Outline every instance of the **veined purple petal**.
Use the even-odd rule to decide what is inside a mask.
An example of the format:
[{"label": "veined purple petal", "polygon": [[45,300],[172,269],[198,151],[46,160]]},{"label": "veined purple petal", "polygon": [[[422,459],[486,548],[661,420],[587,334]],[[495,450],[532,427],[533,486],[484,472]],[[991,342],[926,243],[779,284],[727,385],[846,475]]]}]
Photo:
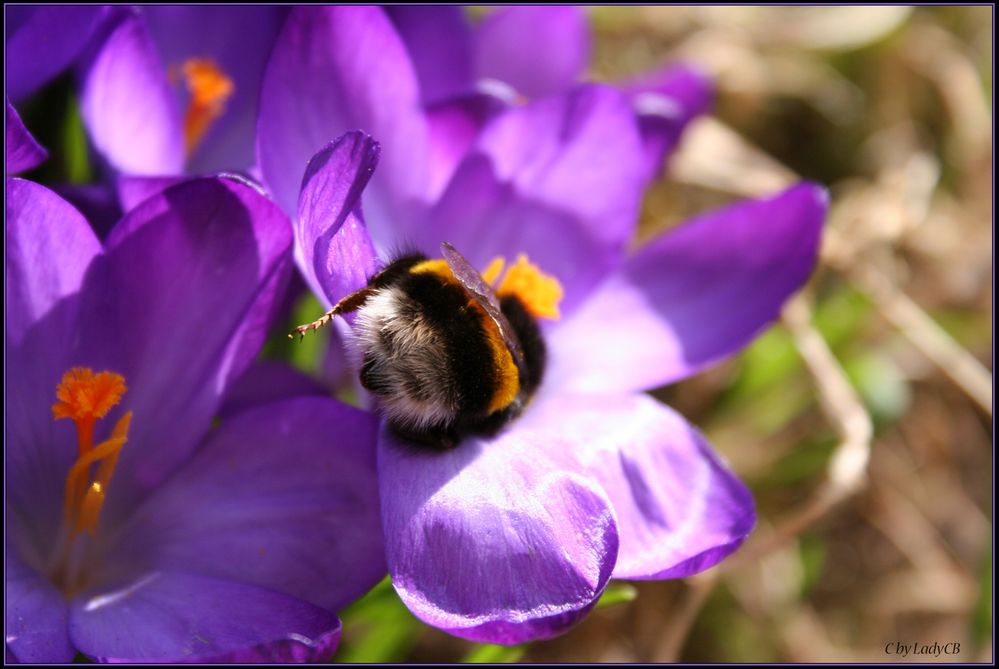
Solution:
[{"label": "veined purple petal", "polygon": [[19,101],[31,94],[65,69],[76,59],[87,44],[107,12],[107,8],[102,6],[81,5],[77,6],[61,5],[57,6],[18,7],[14,6],[5,9],[9,30],[13,22],[17,24],[7,37],[5,46],[6,94],[12,100]]},{"label": "veined purple petal", "polygon": [[625,243],[633,234],[644,182],[642,150],[633,114],[620,92],[602,86],[582,86],[569,93],[511,109],[486,126],[475,146],[464,160],[441,199],[413,235],[427,252],[435,253],[441,241],[448,241],[480,269],[499,254],[512,260],[524,252],[546,272],[554,274],[566,289],[562,312],[568,313],[595,283],[621,260]]},{"label": "veined purple petal", "polygon": [[5,405],[7,488],[7,508],[21,519],[21,530],[15,533],[18,548],[44,554],[49,550],[60,521],[65,476],[76,452],[75,431],[53,421],[52,410],[56,386],[65,371],[71,366],[70,345],[78,328],[79,292],[89,269],[101,253],[100,245],[87,221],[70,205],[53,192],[33,182],[7,178],[5,304],[5,382],[8,395]]},{"label": "veined purple petal", "polygon": [[301,397],[324,397],[330,394],[328,389],[311,377],[281,362],[268,360],[254,363],[244,373],[234,380],[225,396],[224,402],[219,412],[220,417],[224,418],[249,409],[286,399]]},{"label": "veined purple petal", "polygon": [[31,169],[44,161],[49,153],[37,142],[24,125],[17,112],[8,100],[6,106],[6,140],[5,161],[7,174],[11,175]]},{"label": "veined purple petal", "polygon": [[688,123],[708,110],[712,103],[714,90],[712,81],[696,67],[687,65],[672,65],[660,71],[637,80],[623,87],[629,96],[639,120],[639,126],[646,153],[648,175],[650,179],[657,176],[669,156],[679,143],[680,136]]},{"label": "veined purple petal", "polygon": [[149,498],[131,519],[116,552],[132,564],[141,564],[148,570],[179,570],[239,581],[279,591],[335,611],[368,591],[386,573],[375,468],[376,417],[330,399],[302,397],[259,406],[226,419],[191,460]]},{"label": "veined purple petal", "polygon": [[564,94],[508,111],[486,127],[474,149],[491,159],[500,178],[516,187],[519,192],[578,215],[590,236],[610,245],[618,245],[629,239],[634,231],[642,191],[640,159],[641,145],[627,101],[614,89],[598,85],[582,85]]},{"label": "veined purple petal", "polygon": [[73,660],[75,650],[70,642],[67,626],[68,612],[66,599],[39,573],[25,564],[17,555],[13,547],[9,543],[5,548],[5,640],[7,649],[19,663],[67,663]]},{"label": "veined purple petal", "polygon": [[411,611],[422,620],[455,635],[477,641],[510,644],[551,637],[563,632],[588,612],[605,586],[616,559],[618,542],[613,513],[606,498],[591,480],[571,470],[569,452],[577,445],[561,436],[562,421],[536,402],[514,426],[492,440],[467,440],[449,452],[435,452],[399,442],[386,431],[379,445],[378,467],[388,564],[394,587]]},{"label": "veined purple petal", "polygon": [[6,329],[8,341],[15,343],[60,300],[77,292],[82,284],[85,272],[93,260],[101,251],[100,244],[84,217],[68,203],[47,188],[26,180],[13,178],[6,181]]},{"label": "veined purple petal", "polygon": [[335,615],[316,606],[281,593],[250,585],[182,572],[151,572],[110,591],[97,592],[75,599],[70,614],[70,635],[77,648],[86,655],[103,662],[263,662],[326,661],[331,657],[339,640],[340,624]]},{"label": "veined purple petal", "polygon": [[612,577],[630,579],[661,579],[688,576],[709,568],[737,549],[755,525],[754,503],[748,490],[717,457],[701,435],[674,411],[645,395],[619,396],[560,396],[563,430],[575,446],[573,451],[593,478],[600,482],[615,508],[621,547]]},{"label": "veined purple petal", "polygon": [[429,192],[429,200],[436,200],[447,186],[457,167],[474,143],[483,127],[493,118],[507,109],[512,102],[500,96],[494,91],[484,90],[440,101],[426,110],[431,136],[430,162],[431,182]]},{"label": "veined purple petal", "polygon": [[379,145],[362,132],[348,132],[323,148],[308,163],[303,180],[295,223],[296,246],[295,253],[296,260],[313,292],[330,307],[343,297],[362,288],[377,269],[377,258],[361,212],[361,196],[379,161]]},{"label": "veined purple petal", "polygon": [[741,203],[697,218],[651,242],[602,284],[576,313],[550,330],[548,381],[562,388],[606,393],[653,388],[685,377],[744,346],[776,317],[784,301],[804,284],[814,268],[828,197],[824,188],[805,182],[768,199]]},{"label": "veined purple petal", "polygon": [[260,340],[263,315],[272,309],[261,302],[278,296],[276,284],[286,279],[290,270],[291,228],[286,218],[274,204],[248,186],[227,179],[209,178],[185,182],[150,198],[133,210],[111,232],[102,261],[96,263],[84,287],[77,361],[95,369],[109,369],[124,375],[129,391],[109,419],[124,410],[134,410],[127,446],[122,452],[103,519],[129,509],[139,493],[153,486],[186,457],[208,429],[228,383],[246,368],[257,352],[249,342]]},{"label": "veined purple petal", "polygon": [[461,6],[411,6],[399,5],[386,8],[386,12],[406,46],[419,80],[423,103],[430,104],[453,96],[472,92],[474,85],[474,60],[471,29]]},{"label": "veined purple petal", "polygon": [[[147,5],[141,8],[150,32],[167,69],[179,71],[186,60],[193,58],[212,60],[233,83],[233,94],[225,103],[225,111],[209,128],[189,158],[187,170],[191,173],[205,173],[226,170],[245,170],[253,164],[257,109],[264,69],[275,39],[288,12],[287,7],[230,5],[210,6]],[[179,82],[174,87],[179,109],[186,109],[190,101],[186,86]]]},{"label": "veined purple petal", "polygon": [[404,45],[380,7],[345,6],[341,7],[297,7],[291,12],[278,39],[265,74],[257,136],[257,156],[261,171],[275,199],[290,215],[296,211],[301,180],[307,161],[321,148],[347,131],[360,130],[376,138],[382,147],[381,165],[363,201],[375,239],[394,240],[391,230],[397,217],[409,216],[409,204],[424,197],[428,182],[428,132],[422,111],[418,82]]},{"label": "veined purple petal", "polygon": [[520,6],[500,8],[489,14],[477,28],[475,36],[475,58],[478,77],[496,79],[512,85],[518,92],[532,98],[560,92],[572,86],[581,78],[589,59],[589,31],[584,8],[571,6],[554,6],[536,7]]},{"label": "veined purple petal", "polygon": [[144,23],[134,10],[117,8],[105,29],[108,33],[99,46],[88,57],[83,67],[83,80],[81,98],[81,115],[96,148],[118,171],[140,175],[167,175],[180,173],[184,162],[184,145],[179,107],[167,79],[166,71]]}]

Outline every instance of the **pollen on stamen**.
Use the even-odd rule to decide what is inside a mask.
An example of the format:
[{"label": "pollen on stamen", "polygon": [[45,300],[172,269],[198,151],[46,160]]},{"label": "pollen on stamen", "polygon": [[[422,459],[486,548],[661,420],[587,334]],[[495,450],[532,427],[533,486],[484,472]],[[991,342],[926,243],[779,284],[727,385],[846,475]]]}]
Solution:
[{"label": "pollen on stamen", "polygon": [[206,133],[211,124],[225,112],[225,106],[235,89],[234,83],[216,63],[210,59],[198,58],[191,58],[182,63],[181,70],[191,98],[185,118],[185,145],[188,154],[192,153]]},{"label": "pollen on stamen", "polygon": [[481,275],[484,281],[488,284],[493,285],[499,277],[503,270],[506,262],[502,256],[497,256],[492,260],[482,272]]},{"label": "pollen on stamen", "polygon": [[[555,277],[544,273],[535,265],[530,262],[525,254],[520,254],[515,263],[510,265],[496,289],[496,294],[501,297],[516,295],[532,315],[538,318],[557,319],[561,316],[557,307],[563,296],[563,288]],[[485,272],[494,272],[497,277],[503,266],[494,267],[498,259],[491,263]]]},{"label": "pollen on stamen", "polygon": [[65,373],[57,387],[56,394],[58,400],[52,407],[54,419],[70,418],[76,421],[102,418],[116,405],[127,390],[124,377],[117,373],[106,371],[95,374],[90,368],[77,367],[69,370]]}]

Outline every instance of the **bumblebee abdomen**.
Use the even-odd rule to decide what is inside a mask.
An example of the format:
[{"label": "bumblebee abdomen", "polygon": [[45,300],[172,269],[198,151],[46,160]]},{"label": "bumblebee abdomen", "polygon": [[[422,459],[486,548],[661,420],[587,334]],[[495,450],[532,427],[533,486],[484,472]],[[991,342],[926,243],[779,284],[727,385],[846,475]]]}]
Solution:
[{"label": "bumblebee abdomen", "polygon": [[537,322],[519,298],[510,294],[490,307],[457,279],[446,261],[409,256],[392,263],[370,280],[367,288],[358,292],[353,342],[362,385],[374,394],[390,426],[410,440],[439,447],[453,445],[465,434],[492,434],[519,414],[540,383],[545,361],[545,347]]},{"label": "bumblebee abdomen", "polygon": [[405,273],[389,286],[380,289],[358,310],[355,333],[359,348],[362,385],[376,395],[391,423],[408,431],[448,427],[487,416],[501,385],[494,349],[489,343],[485,329],[488,325],[483,315],[469,300],[460,286],[450,283],[431,273]]},{"label": "bumblebee abdomen", "polygon": [[441,351],[437,358],[437,364],[446,366],[451,388],[456,400],[459,413],[480,414],[487,411],[499,384],[495,354],[487,341],[485,317],[478,308],[471,304],[463,289],[455,283],[444,281],[433,273],[412,273],[402,280],[400,287],[415,306],[414,315],[435,332]]}]

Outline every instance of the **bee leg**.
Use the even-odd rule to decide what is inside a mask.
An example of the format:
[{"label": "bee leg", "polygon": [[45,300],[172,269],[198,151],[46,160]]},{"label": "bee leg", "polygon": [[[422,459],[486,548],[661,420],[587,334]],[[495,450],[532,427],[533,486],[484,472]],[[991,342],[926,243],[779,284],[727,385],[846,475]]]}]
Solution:
[{"label": "bee leg", "polygon": [[304,337],[305,333],[311,330],[317,330],[330,322],[335,315],[352,312],[361,307],[368,298],[377,291],[370,287],[366,287],[343,298],[320,318],[310,323],[298,326],[287,336],[292,340],[297,333],[300,340]]}]

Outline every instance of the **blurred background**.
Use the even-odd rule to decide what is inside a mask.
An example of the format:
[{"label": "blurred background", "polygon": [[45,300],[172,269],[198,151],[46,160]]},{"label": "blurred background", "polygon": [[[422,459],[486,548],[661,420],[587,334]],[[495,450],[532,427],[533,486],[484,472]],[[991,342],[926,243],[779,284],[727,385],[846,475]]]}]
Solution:
[{"label": "blurred background", "polygon": [[[700,427],[753,491],[759,511],[759,525],[740,552],[705,574],[688,580],[614,584],[585,622],[558,639],[511,648],[474,645],[420,624],[399,601],[387,580],[344,613],[344,635],[336,662],[993,662],[993,498],[992,403],[993,331],[993,11],[992,7],[729,7],[589,7],[593,41],[589,78],[615,83],[677,60],[698,65],[717,82],[714,113],[691,124],[665,173],[646,194],[639,243],[694,215],[742,198],[772,193],[800,177],[826,184],[833,196],[819,266],[806,290],[788,306],[783,319],[735,359],[655,394]],[[86,184],[91,177],[84,132],[67,76],[27,108],[37,134],[56,156],[38,170],[39,180]],[[320,364],[329,331],[290,348],[282,333],[322,311],[312,297],[297,308],[267,353],[314,372]],[[931,654],[903,656],[900,644],[931,646]]]},{"label": "blurred background", "polygon": [[[685,581],[616,584],[588,619],[561,638],[514,648],[475,646],[418,624],[384,584],[346,614],[339,661],[742,662],[992,662],[992,640],[992,355],[993,190],[992,109],[993,9],[982,7],[592,7],[594,80],[620,81],[672,60],[696,63],[713,76],[719,89],[713,114],[692,124],[664,176],[647,194],[642,222],[643,239],[707,209],[744,197],[772,192],[798,175],[828,185],[833,197],[821,267],[784,319],[739,356],[708,372],[656,393],[703,430],[755,493],[760,524],[740,553],[710,573]],[[902,657],[899,644],[939,645],[931,654]]]}]

